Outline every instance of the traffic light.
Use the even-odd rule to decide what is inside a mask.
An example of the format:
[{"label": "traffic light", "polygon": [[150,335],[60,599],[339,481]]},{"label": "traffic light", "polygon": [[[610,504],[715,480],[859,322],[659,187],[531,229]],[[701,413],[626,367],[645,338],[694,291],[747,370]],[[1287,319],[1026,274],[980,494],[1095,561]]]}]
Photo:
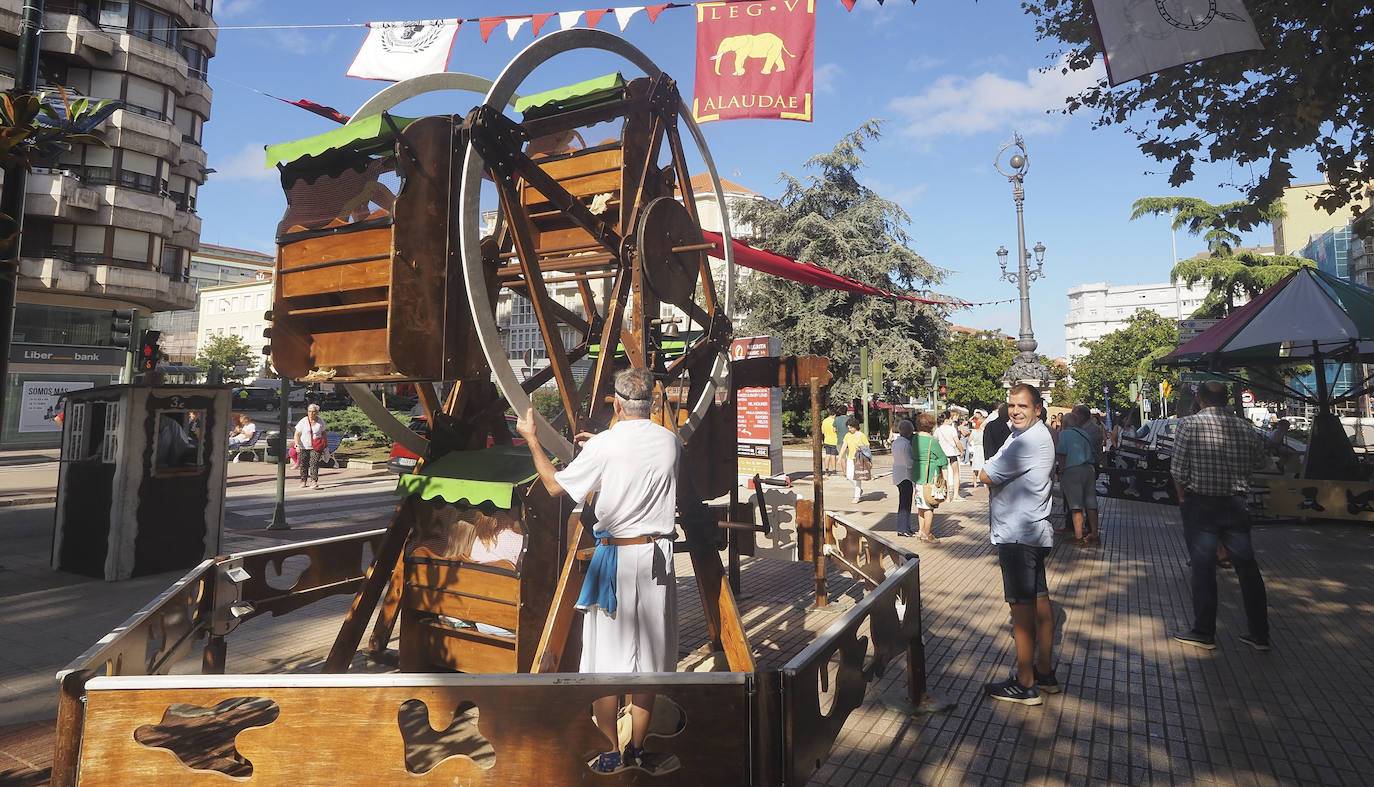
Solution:
[{"label": "traffic light", "polygon": [[938,391],[940,397],[942,400],[946,397],[948,392],[947,379],[941,378]]},{"label": "traffic light", "polygon": [[147,330],[142,333],[136,364],[137,371],[145,373],[155,371],[161,357],[161,351],[158,345],[160,338],[160,332],[155,330]]},{"label": "traffic light", "polygon": [[111,337],[110,341],[112,347],[129,348],[132,344],[132,335],[137,319],[137,310],[129,309],[127,310],[112,310]]}]

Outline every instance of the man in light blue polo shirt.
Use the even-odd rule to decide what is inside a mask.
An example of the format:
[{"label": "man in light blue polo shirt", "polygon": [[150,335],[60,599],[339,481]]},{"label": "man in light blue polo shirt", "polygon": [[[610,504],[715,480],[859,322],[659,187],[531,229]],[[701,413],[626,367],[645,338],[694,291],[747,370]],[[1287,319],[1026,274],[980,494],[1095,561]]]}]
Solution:
[{"label": "man in light blue polo shirt", "polygon": [[1010,606],[1017,657],[1017,670],[1008,681],[987,684],[984,692],[993,699],[1031,705],[1042,704],[1041,692],[1056,693],[1060,690],[1051,659],[1054,624],[1045,571],[1045,559],[1054,543],[1049,519],[1055,450],[1052,437],[1041,419],[1042,403],[1039,391],[1020,383],[1009,390],[1007,400],[1011,435],[994,456],[987,459],[979,478],[989,486],[989,503],[992,543],[997,546],[1006,600]]}]

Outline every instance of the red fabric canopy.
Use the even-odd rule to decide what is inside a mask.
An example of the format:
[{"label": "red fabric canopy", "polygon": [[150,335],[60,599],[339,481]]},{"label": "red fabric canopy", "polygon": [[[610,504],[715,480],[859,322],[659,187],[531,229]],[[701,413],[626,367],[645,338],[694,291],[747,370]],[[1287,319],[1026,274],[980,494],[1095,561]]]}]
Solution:
[{"label": "red fabric canopy", "polygon": [[[1010,302],[1010,300],[981,303],[928,299],[915,296],[897,294],[874,287],[840,275],[821,266],[810,263],[804,263],[766,249],[758,249],[732,238],[735,263],[773,276],[828,289],[885,297],[926,304],[962,307]],[[707,252],[712,256],[723,260],[725,256],[722,234],[703,230],[704,240],[715,244],[715,248]]]}]

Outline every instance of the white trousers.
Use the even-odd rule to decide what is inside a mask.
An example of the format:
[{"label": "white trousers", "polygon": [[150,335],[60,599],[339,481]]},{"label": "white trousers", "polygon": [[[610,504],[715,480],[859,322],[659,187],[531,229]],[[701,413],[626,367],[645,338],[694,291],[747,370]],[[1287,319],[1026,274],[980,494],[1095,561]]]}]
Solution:
[{"label": "white trousers", "polygon": [[653,544],[640,544],[617,547],[617,610],[613,618],[598,607],[584,613],[582,652],[579,671],[609,673],[676,672],[678,653],[678,621],[676,589],[671,540],[659,537]]}]

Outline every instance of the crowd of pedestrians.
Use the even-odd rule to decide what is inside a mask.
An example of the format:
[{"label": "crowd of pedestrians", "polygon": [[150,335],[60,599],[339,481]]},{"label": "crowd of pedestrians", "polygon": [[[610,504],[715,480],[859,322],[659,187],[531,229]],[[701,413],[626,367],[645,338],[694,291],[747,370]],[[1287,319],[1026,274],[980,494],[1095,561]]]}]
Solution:
[{"label": "crowd of pedestrians", "polygon": [[[961,468],[969,466],[973,488],[988,488],[990,540],[995,547],[1012,624],[1017,664],[1008,679],[986,684],[985,695],[994,700],[1033,705],[1061,690],[1053,656],[1055,622],[1045,567],[1059,531],[1069,545],[1092,546],[1103,543],[1096,485],[1104,454],[1138,433],[1133,412],[1120,415],[1109,428],[1100,414],[1083,404],[1049,416],[1036,388],[1017,384],[993,413],[954,409],[895,422],[890,436],[897,506],[895,535],[935,545],[935,514],[944,499],[963,498]],[[1197,414],[1182,418],[1178,424],[1171,472],[1181,506],[1182,537],[1189,551],[1193,622],[1173,636],[1181,643],[1204,649],[1216,648],[1217,566],[1236,568],[1248,626],[1238,640],[1259,651],[1270,650],[1265,587],[1250,539],[1250,525],[1243,498],[1252,472],[1265,464],[1267,444],[1248,422],[1227,412],[1225,386],[1209,382],[1196,391]],[[825,430],[826,457],[844,461],[851,481],[856,449],[869,447],[856,418]],[[1058,532],[1050,523],[1056,486],[1067,517]],[[854,503],[860,500],[862,482],[854,479]],[[843,408],[826,421],[845,416]]]}]

